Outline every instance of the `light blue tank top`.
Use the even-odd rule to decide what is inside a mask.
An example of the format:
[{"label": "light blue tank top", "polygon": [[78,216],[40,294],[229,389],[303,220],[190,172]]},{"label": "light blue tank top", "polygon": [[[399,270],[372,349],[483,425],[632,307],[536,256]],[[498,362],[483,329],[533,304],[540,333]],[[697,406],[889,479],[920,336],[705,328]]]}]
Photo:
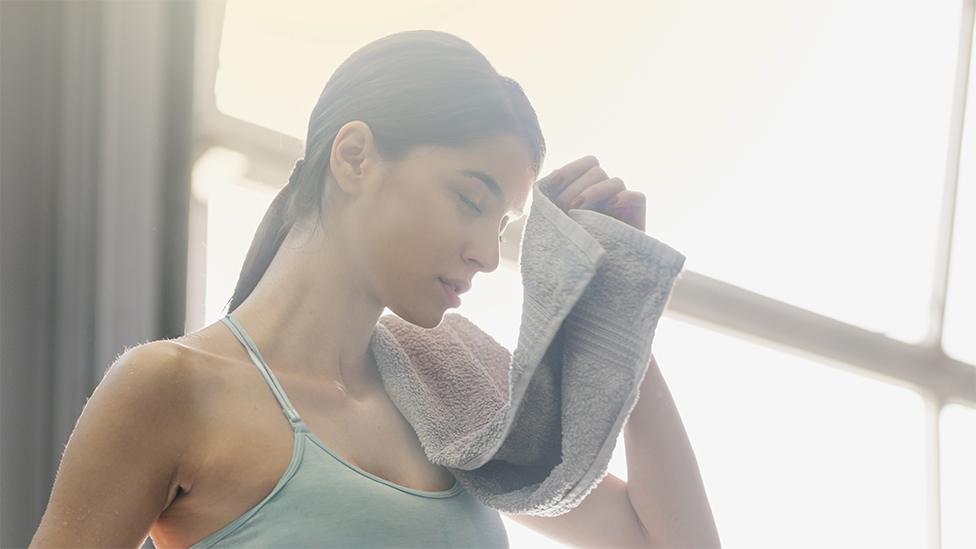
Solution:
[{"label": "light blue tank top", "polygon": [[239,323],[229,314],[222,319],[246,349],[280,404],[294,431],[293,451],[290,463],[270,493],[235,520],[193,545],[190,549],[215,547],[294,548],[324,547],[361,548],[366,547],[425,548],[448,547],[455,548],[508,547],[508,537],[498,511],[484,505],[474,497],[456,480],[454,486],[445,491],[426,491],[409,488],[381,478],[351,464],[332,451],[309,429],[290,403],[283,389],[261,356],[255,344]]}]

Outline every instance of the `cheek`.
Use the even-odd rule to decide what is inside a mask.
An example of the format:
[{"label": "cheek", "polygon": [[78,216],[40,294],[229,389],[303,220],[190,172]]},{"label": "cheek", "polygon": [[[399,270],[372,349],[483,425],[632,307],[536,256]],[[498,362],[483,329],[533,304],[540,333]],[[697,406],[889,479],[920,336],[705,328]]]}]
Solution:
[{"label": "cheek", "polygon": [[442,243],[446,235],[456,233],[458,222],[458,199],[452,195],[453,191],[434,184],[417,185],[402,185],[403,192],[390,193],[385,208],[391,222],[391,227],[398,233],[394,236],[405,238],[415,243]]},{"label": "cheek", "polygon": [[378,201],[370,212],[364,216],[360,228],[367,247],[366,268],[375,270],[384,280],[380,283],[397,287],[417,284],[420,278],[426,279],[436,277],[438,267],[445,265],[445,257],[449,253],[452,241],[458,229],[456,219],[449,210],[447,200],[432,193],[404,193],[389,193]]}]

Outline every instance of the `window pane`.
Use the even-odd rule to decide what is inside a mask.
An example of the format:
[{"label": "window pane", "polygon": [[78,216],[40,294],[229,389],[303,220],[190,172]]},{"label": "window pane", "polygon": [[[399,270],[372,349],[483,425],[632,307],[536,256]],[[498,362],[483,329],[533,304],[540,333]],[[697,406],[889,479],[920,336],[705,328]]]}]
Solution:
[{"label": "window pane", "polygon": [[950,266],[943,338],[943,346],[946,352],[956,358],[976,365],[976,73],[976,54],[971,59],[966,116],[960,162],[959,185],[957,193]]},{"label": "window pane", "polygon": [[924,404],[915,392],[848,371],[842,366],[792,355],[667,317],[662,318],[655,336],[654,352],[694,448],[724,548],[852,548],[875,547],[915,549],[926,546],[927,527]]},{"label": "window pane", "polygon": [[651,131],[642,144],[651,173],[636,167],[630,181],[656,182],[649,196],[649,228],[689,256],[686,267],[841,320],[909,342],[918,342],[926,334],[947,138],[960,7],[957,2],[885,2],[769,3],[753,1],[710,5],[710,11],[686,8],[675,32],[651,30],[652,43],[646,90],[641,90],[646,127],[659,126],[663,131]]},{"label": "window pane", "polygon": [[[283,11],[263,2],[231,0],[227,6],[216,92],[218,107],[225,113],[304,138],[311,109],[328,77],[350,53],[376,38],[410,28],[440,28],[473,42],[500,72],[520,80],[537,109],[551,147],[546,171],[585,154],[595,154],[608,172],[648,195],[648,230],[688,255],[686,267],[835,318],[910,342],[919,342],[926,333],[961,7],[960,0],[782,2],[753,0],[732,3],[700,0],[642,3],[623,1],[581,4],[568,11],[561,2],[470,1],[383,4],[383,19],[376,19],[376,5],[296,3]],[[592,34],[593,22],[614,32]],[[538,26],[557,14],[557,24]]]},{"label": "window pane", "polygon": [[[190,276],[200,276],[204,277],[205,297],[204,325],[215,322],[225,314],[225,306],[232,295],[245,257],[259,223],[277,191],[269,186],[246,178],[247,159],[239,153],[215,146],[201,156],[194,167],[193,176],[194,197],[206,204],[205,269],[203,273],[190,273]],[[195,235],[191,235],[191,242],[197,242]],[[189,307],[200,306],[192,302]]]},{"label": "window pane", "polygon": [[976,409],[955,404],[949,404],[943,409],[940,420],[942,443],[941,453],[942,495],[942,549],[959,549],[976,547],[976,484]]}]

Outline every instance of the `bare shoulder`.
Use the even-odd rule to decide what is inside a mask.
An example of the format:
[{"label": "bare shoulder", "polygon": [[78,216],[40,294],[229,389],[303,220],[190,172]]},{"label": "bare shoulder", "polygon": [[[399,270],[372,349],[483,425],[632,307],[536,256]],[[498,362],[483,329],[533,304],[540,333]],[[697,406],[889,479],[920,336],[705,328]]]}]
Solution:
[{"label": "bare shoulder", "polygon": [[219,370],[212,367],[199,350],[178,340],[162,339],[141,344],[126,350],[107,371],[100,385],[109,382],[122,384],[134,393],[128,402],[140,402],[141,413],[148,415],[147,421],[159,428],[145,432],[148,444],[160,444],[160,430],[170,434],[170,442],[178,459],[174,476],[174,491],[186,491],[192,484],[210,428],[210,416],[207,409],[220,382],[218,380]]},{"label": "bare shoulder", "polygon": [[148,413],[159,414],[170,414],[177,411],[186,411],[186,407],[180,404],[187,404],[188,396],[185,391],[192,382],[191,370],[186,365],[181,347],[170,340],[157,340],[126,349],[105,372],[96,390],[97,394],[102,387],[120,387],[119,392],[132,394],[127,400],[138,401],[144,405],[139,407]]},{"label": "bare shoulder", "polygon": [[66,445],[47,506],[31,546],[140,546],[152,524],[177,496],[189,475],[187,464],[194,464],[201,416],[196,401],[200,394],[199,372],[188,364],[180,347],[168,341],[155,341],[127,349],[113,361],[86,402]]},{"label": "bare shoulder", "polygon": [[212,377],[196,358],[193,350],[175,340],[156,340],[130,348],[121,354],[106,372],[101,383],[113,381],[113,376],[133,389],[144,393],[146,409],[170,416],[175,414],[182,419],[191,418],[198,409],[200,400],[208,390],[208,378]]},{"label": "bare shoulder", "polygon": [[186,370],[182,368],[185,355],[184,347],[175,340],[162,339],[139,344],[128,348],[120,354],[106,372],[106,377],[116,371],[125,370],[128,375],[160,376],[158,381],[164,381],[172,376],[179,375]]}]

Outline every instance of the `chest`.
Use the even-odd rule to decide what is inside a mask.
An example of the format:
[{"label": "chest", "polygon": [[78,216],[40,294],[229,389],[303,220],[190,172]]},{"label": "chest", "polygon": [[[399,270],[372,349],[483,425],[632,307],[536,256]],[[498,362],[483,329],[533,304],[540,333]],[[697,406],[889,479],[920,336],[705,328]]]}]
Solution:
[{"label": "chest", "polygon": [[[294,432],[274,395],[256,370],[250,375],[237,375],[224,380],[208,401],[204,433],[197,456],[185,469],[186,491],[181,491],[160,517],[151,532],[156,543],[188,546],[229,524],[264,499],[275,487],[287,469],[292,457]],[[288,398],[312,433],[333,452],[349,463],[372,474],[400,485],[427,491],[446,490],[454,484],[454,477],[445,469],[429,462],[412,428],[389,399],[375,399],[367,404],[351,404],[338,399],[334,388],[297,383],[278,377]]]}]

